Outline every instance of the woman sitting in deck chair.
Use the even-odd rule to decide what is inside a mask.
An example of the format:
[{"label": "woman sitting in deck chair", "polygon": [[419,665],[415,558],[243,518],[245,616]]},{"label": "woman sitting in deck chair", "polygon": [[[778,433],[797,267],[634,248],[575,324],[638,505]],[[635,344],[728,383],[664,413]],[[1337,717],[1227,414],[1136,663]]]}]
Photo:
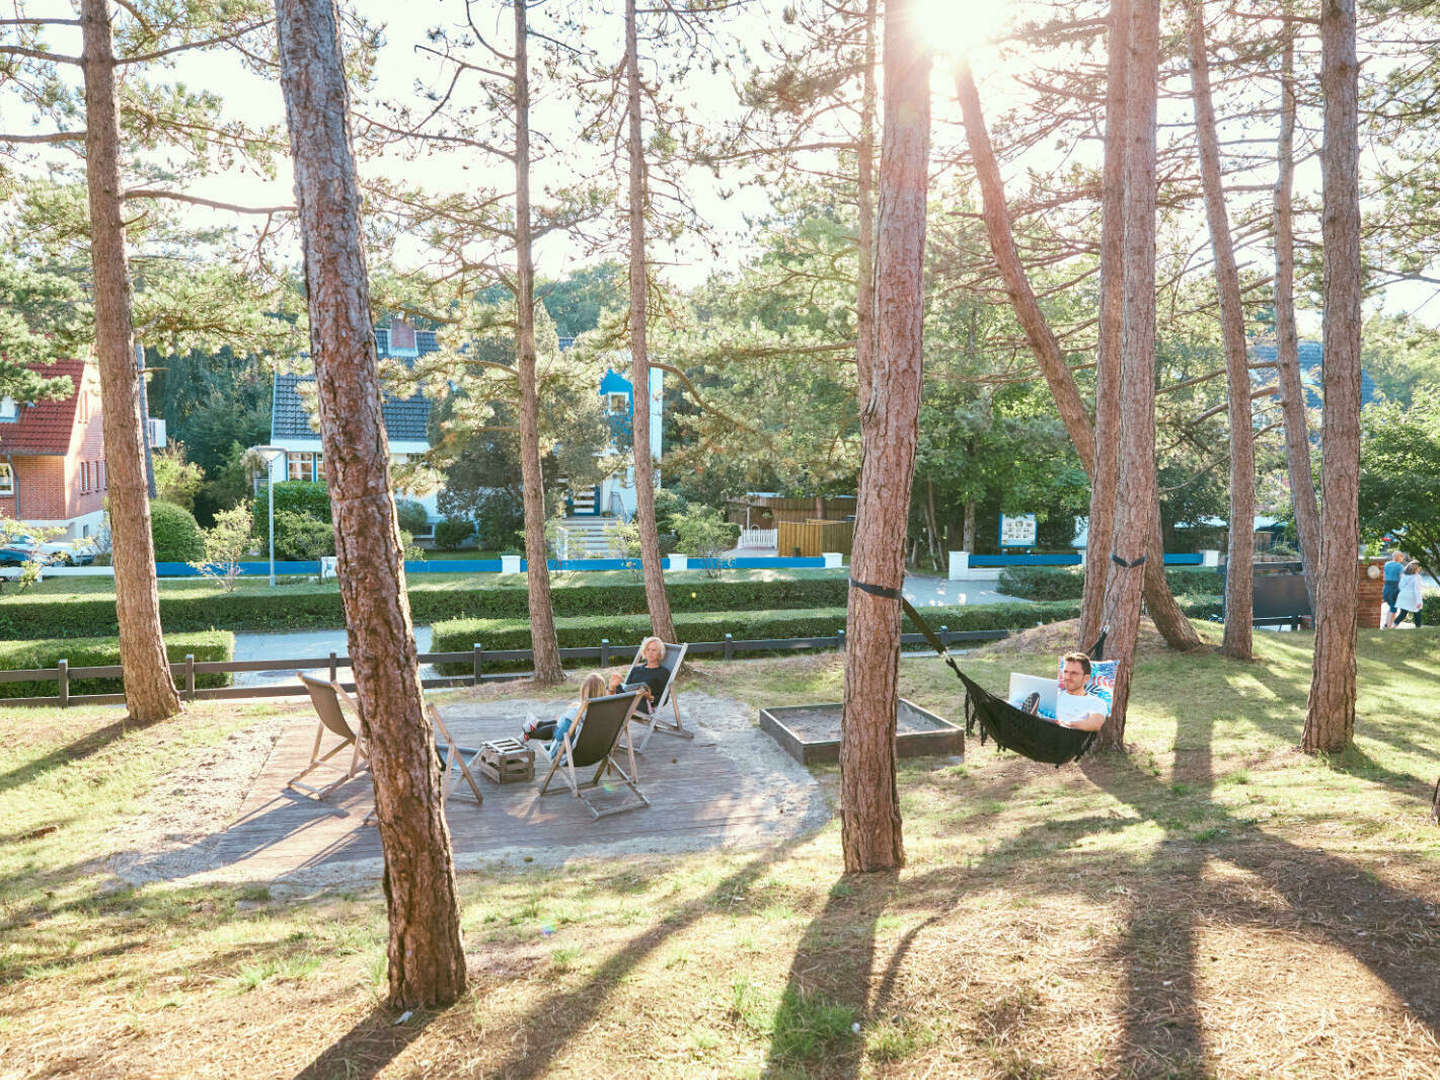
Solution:
[{"label": "woman sitting in deck chair", "polygon": [[[554,756],[569,729],[578,717],[583,718],[584,710],[591,699],[606,694],[606,679],[600,672],[589,673],[582,681],[579,700],[571,703],[554,719],[547,721],[527,720],[521,736],[522,743],[535,739],[546,740],[549,744],[546,749],[548,756]],[[572,736],[572,740],[579,735],[578,727]]]},{"label": "woman sitting in deck chair", "polygon": [[617,673],[611,675],[608,693],[615,693],[630,689],[645,689],[646,695],[641,701],[640,711],[648,715],[661,700],[672,673],[663,663],[666,651],[665,645],[660,638],[652,636],[643,639],[636,661],[628,673],[622,677]]}]

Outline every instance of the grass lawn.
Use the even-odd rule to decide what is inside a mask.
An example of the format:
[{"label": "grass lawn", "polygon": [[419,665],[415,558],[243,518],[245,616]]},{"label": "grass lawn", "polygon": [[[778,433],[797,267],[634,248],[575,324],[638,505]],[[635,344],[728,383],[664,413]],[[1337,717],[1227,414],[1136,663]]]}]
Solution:
[{"label": "grass lawn", "polygon": [[[201,704],[177,723],[123,731],[114,710],[0,712],[0,1077],[968,1077],[1024,1079],[1083,1077],[1432,1077],[1440,1075],[1440,831],[1426,819],[1440,743],[1440,638],[1432,631],[1361,634],[1356,748],[1333,762],[1299,754],[1312,637],[1258,633],[1255,663],[1146,653],[1138,664],[1126,755],[1098,756],[1058,771],[970,744],[965,765],[913,758],[899,769],[908,866],[898,873],[842,876],[837,822],[804,841],[758,851],[582,862],[557,870],[461,875],[460,886],[472,991],[453,1008],[398,1020],[378,1003],[384,988],[385,913],[378,887],[285,896],[264,886],[124,886],[103,863],[143,806],[183,795],[182,768],[292,705]],[[759,705],[840,699],[841,661],[829,656],[697,665],[691,685]],[[900,671],[904,696],[958,718],[955,678],[936,660],[905,660]],[[965,659],[984,685],[1003,688],[1008,670],[1054,672],[1053,652]],[[837,773],[816,770],[833,792]]]}]

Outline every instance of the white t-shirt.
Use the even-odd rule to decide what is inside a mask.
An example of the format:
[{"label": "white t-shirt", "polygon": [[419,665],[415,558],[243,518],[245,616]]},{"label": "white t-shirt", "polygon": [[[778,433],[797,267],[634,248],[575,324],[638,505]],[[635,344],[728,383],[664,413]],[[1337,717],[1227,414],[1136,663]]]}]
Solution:
[{"label": "white t-shirt", "polygon": [[1073,727],[1091,713],[1098,713],[1103,716],[1108,715],[1109,706],[1103,699],[1091,694],[1074,695],[1062,690],[1057,694],[1056,713],[1057,722],[1062,726]]}]

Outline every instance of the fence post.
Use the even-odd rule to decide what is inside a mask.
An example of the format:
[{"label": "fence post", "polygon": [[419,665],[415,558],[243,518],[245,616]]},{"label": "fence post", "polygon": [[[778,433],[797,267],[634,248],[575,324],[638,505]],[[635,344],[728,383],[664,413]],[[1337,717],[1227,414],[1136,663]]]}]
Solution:
[{"label": "fence post", "polygon": [[481,643],[474,643],[473,648],[473,685],[479,686],[482,682],[483,672],[483,648]]},{"label": "fence post", "polygon": [[329,680],[333,683],[338,681],[338,660],[336,651],[329,652]]},{"label": "fence post", "polygon": [[607,667],[609,663],[609,642],[608,638],[602,638],[600,644],[600,655],[599,666],[602,668]]},{"label": "fence post", "polygon": [[726,661],[733,659],[733,635],[729,633],[724,634],[723,652],[723,656]]},{"label": "fence post", "polygon": [[187,702],[195,700],[196,679],[194,667],[195,663],[194,653],[185,655],[185,694]]},{"label": "fence post", "polygon": [[62,708],[69,706],[69,685],[68,660],[63,658],[57,661],[57,676],[59,703]]},{"label": "fence post", "polygon": [[940,625],[938,635],[943,645],[948,649],[949,643],[949,633],[948,626],[944,625]]},{"label": "fence post", "polygon": [[844,652],[846,647],[846,639],[845,630],[842,628],[837,631],[836,638],[836,645],[837,651]]}]

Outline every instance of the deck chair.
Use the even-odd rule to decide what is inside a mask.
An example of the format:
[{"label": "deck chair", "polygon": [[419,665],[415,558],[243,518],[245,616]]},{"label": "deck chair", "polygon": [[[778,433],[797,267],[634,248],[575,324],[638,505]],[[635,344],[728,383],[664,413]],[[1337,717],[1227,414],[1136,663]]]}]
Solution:
[{"label": "deck chair", "polygon": [[442,809],[450,791],[462,777],[472,792],[477,804],[483,804],[483,796],[469,767],[480,754],[479,748],[460,747],[450,734],[436,706],[432,703],[426,703],[426,711],[431,720],[435,747],[442,771]]},{"label": "deck chair", "polygon": [[[676,676],[684,659],[689,644],[664,643],[665,652],[660,665],[667,670],[668,676],[662,692],[657,699],[650,703],[650,713],[636,712],[632,717],[632,722],[645,728],[636,742],[627,729],[626,745],[633,742],[636,753],[643,753],[651,737],[658,732],[688,739],[694,739],[694,732],[683,727],[678,707],[678,701],[674,688]],[[663,718],[662,713],[668,707],[674,715],[673,723]],[[643,657],[638,650],[632,667],[644,663]]]},{"label": "deck chair", "polygon": [[[287,786],[321,799],[368,768],[368,749],[364,736],[358,729],[358,706],[337,683],[311,677],[303,673],[297,673],[309,694],[318,718],[318,724],[309,764],[288,782]],[[342,774],[324,787],[318,787],[302,782],[303,778],[320,769]],[[325,753],[321,752],[327,733],[338,738],[340,742]],[[331,760],[348,749],[352,750],[348,766]],[[357,726],[352,726],[342,707],[342,701],[357,718]]]},{"label": "deck chair", "polygon": [[[539,795],[557,794],[564,789],[548,787],[558,771],[571,793],[583,801],[596,819],[650,805],[637,784],[633,749],[627,745],[628,773],[615,759],[619,734],[625,729],[641,698],[639,690],[591,699],[582,713],[565,733],[561,743],[551,754],[550,766],[540,786]],[[606,771],[613,771],[636,798],[621,806],[603,809],[596,806],[585,794],[600,785]],[[576,772],[595,766],[595,772],[588,781],[580,782]]]}]

